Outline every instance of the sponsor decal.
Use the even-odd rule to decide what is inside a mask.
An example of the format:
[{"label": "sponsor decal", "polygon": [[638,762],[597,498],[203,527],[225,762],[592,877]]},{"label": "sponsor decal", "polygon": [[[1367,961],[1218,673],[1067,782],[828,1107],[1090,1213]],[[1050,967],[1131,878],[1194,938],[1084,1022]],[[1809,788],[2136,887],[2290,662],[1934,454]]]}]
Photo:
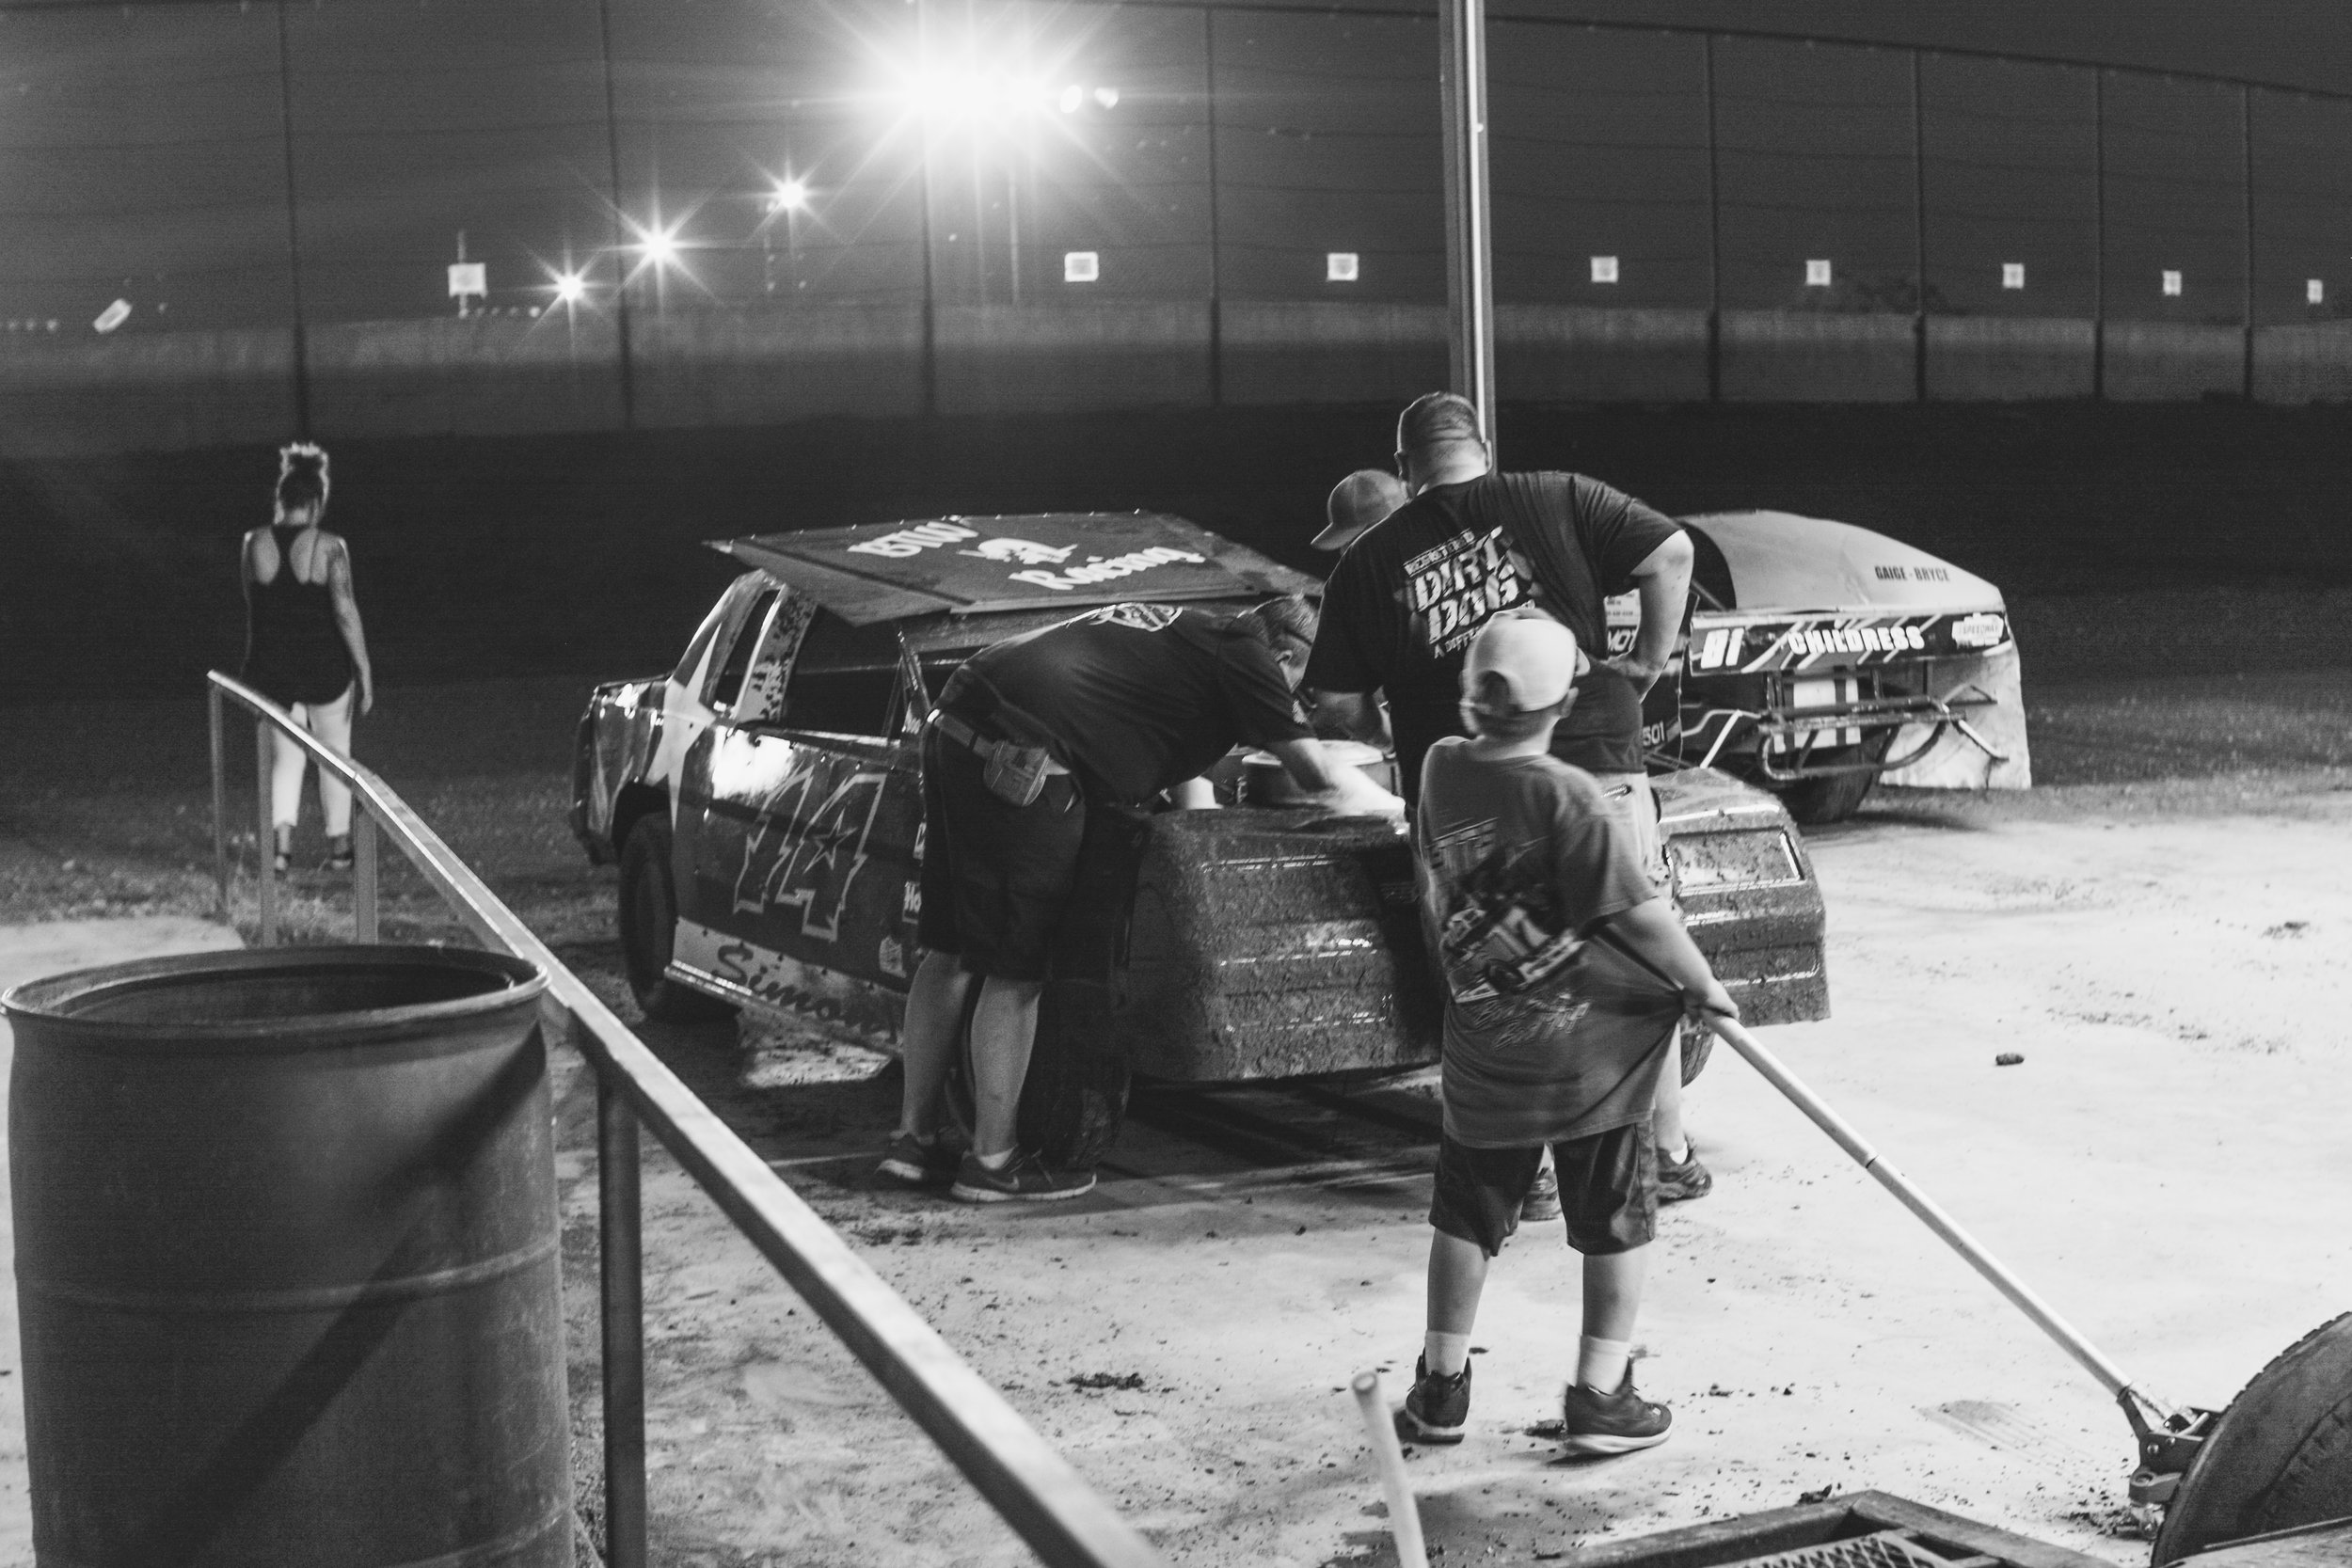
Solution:
[{"label": "sponsor decal", "polygon": [[1107,607],[1083,619],[1088,623],[1116,626],[1147,632],[1158,632],[1175,624],[1181,613],[1180,608],[1165,605],[1122,604]]},{"label": "sponsor decal", "polygon": [[919,881],[910,880],[903,885],[901,907],[901,919],[912,923],[919,920],[922,908],[922,895]]},{"label": "sponsor decal", "polygon": [[1057,565],[1067,560],[1076,546],[1053,546],[1015,537],[996,537],[981,541],[976,547],[958,551],[961,555],[992,562],[1008,562],[1028,567]]},{"label": "sponsor decal", "polygon": [[1168,546],[1153,546],[1105,560],[1092,557],[1088,562],[1067,566],[1058,572],[1036,569],[1009,573],[1010,580],[1026,582],[1057,592],[1069,592],[1102,581],[1110,580],[1172,563],[1204,564],[1207,558],[1193,552]]},{"label": "sponsor decal", "polygon": [[1952,640],[1957,646],[1967,648],[1983,648],[1994,646],[2006,639],[2007,631],[2005,617],[1990,612],[1979,612],[1956,619],[1951,626]]},{"label": "sponsor decal", "polygon": [[1931,564],[1893,565],[1881,564],[1874,567],[1874,575],[1878,580],[1934,582],[1949,582],[1951,576],[1950,570],[1947,566]]},{"label": "sponsor decal", "polygon": [[1603,602],[1609,657],[1621,657],[1630,653],[1637,638],[1641,621],[1640,600],[1637,592],[1607,597]]},{"label": "sponsor decal", "polygon": [[1443,657],[1466,646],[1478,628],[1496,613],[1522,600],[1523,589],[1503,547],[1499,530],[1482,535],[1467,531],[1406,562],[1406,609],[1431,657]]},{"label": "sponsor decal", "polygon": [[1912,625],[1890,625],[1798,628],[1790,630],[1784,639],[1789,652],[1808,657],[1842,653],[1898,653],[1925,650],[1926,644],[1922,627]]},{"label": "sponsor decal", "polygon": [[891,559],[909,559],[918,556],[926,549],[942,547],[979,537],[977,530],[950,522],[933,520],[847,546],[849,551]]},{"label": "sponsor decal", "polygon": [[800,910],[802,934],[822,942],[836,941],[850,889],[867,861],[866,845],[882,799],[885,772],[861,769],[845,775],[816,759],[787,775],[761,809],[755,828],[745,836],[743,859],[731,900],[734,912],[754,914]]}]

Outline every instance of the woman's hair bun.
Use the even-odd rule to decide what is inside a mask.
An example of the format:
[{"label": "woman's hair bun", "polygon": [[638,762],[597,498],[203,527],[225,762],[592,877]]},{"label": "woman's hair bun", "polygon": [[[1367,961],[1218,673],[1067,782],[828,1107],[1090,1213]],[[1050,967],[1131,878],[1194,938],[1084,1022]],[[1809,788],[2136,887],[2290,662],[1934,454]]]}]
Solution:
[{"label": "woman's hair bun", "polygon": [[280,471],[276,489],[277,503],[281,512],[303,506],[323,506],[328,488],[328,457],[324,449],[310,442],[294,442],[280,448]]}]

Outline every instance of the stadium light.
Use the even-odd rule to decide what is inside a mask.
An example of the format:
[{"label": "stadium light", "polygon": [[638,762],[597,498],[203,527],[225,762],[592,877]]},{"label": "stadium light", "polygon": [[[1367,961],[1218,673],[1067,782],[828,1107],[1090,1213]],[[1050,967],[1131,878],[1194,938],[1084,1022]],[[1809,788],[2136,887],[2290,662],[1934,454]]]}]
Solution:
[{"label": "stadium light", "polygon": [[809,188],[804,181],[796,176],[776,182],[771,198],[771,209],[777,212],[800,212],[807,209],[810,198]]},{"label": "stadium light", "polygon": [[569,270],[554,273],[552,287],[556,303],[568,308],[575,307],[585,299],[587,292],[586,280],[580,272]]},{"label": "stadium light", "polygon": [[664,228],[658,227],[644,230],[638,248],[647,263],[659,270],[666,271],[677,263],[679,257],[676,227]]}]

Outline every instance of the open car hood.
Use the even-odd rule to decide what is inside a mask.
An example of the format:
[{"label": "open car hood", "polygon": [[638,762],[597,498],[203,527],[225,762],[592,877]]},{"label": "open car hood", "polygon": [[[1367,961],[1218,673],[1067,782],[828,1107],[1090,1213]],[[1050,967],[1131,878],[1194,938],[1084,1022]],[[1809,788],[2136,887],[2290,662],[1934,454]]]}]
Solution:
[{"label": "open car hood", "polygon": [[946,517],[710,541],[710,546],[775,577],[854,626],[944,613],[958,614],[1100,605],[1132,600],[1167,601],[1247,598],[1319,592],[1321,583],[1174,515],[1137,512]]},{"label": "open car hood", "polygon": [[1679,519],[1719,549],[1728,571],[1733,596],[1728,608],[1743,611],[1825,611],[1871,610],[2005,610],[2002,593],[1988,581],[1908,545],[1858,526],[1782,512],[1753,511],[1704,515]]}]

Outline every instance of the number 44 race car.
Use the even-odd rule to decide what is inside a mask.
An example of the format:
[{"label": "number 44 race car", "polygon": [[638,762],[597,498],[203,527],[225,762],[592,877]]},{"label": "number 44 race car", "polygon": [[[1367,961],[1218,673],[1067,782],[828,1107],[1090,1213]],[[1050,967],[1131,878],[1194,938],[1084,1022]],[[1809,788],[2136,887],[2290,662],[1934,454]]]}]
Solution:
[{"label": "number 44 race car", "polygon": [[[620,863],[620,931],[628,983],[647,1015],[679,1021],[738,1007],[810,1012],[894,1034],[916,953],[921,845],[920,728],[948,673],[980,647],[1103,604],[1140,601],[1237,610],[1273,594],[1317,592],[1316,582],[1171,515],[1066,514],[932,520],[763,535],[715,544],[750,569],[725,590],[669,673],[603,686],[580,723],[572,826],[595,862]],[[1088,883],[1082,918],[1118,934],[1123,958],[1112,985],[1050,984],[1021,1113],[1023,1141],[1060,1164],[1091,1164],[1108,1147],[1123,1114],[1131,1074],[1194,1084],[1409,1069],[1436,1060],[1439,1005],[1422,945],[1409,849],[1400,824],[1270,804],[1159,813],[1137,826],[1122,875]],[[1826,1017],[1821,896],[1802,838],[1774,797],[1709,768],[1672,766],[1657,781],[1665,851],[1684,920],[1753,1024]]]}]

